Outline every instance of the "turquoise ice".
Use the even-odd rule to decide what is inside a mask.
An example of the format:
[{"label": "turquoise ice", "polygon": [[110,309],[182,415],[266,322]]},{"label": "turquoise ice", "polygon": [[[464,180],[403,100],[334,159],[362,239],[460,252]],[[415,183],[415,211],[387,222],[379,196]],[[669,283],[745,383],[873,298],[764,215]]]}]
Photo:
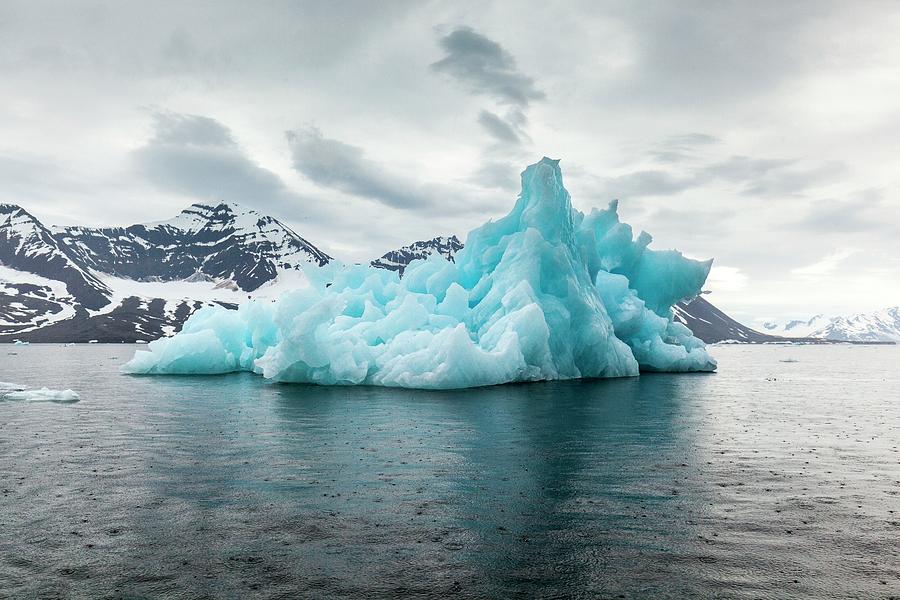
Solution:
[{"label": "turquoise ice", "polygon": [[124,372],[138,374],[209,374],[248,370],[277,381],[340,385],[356,384],[440,389],[461,388],[523,381],[632,376],[642,371],[713,371],[717,365],[690,330],[673,320],[671,308],[677,301],[698,295],[713,262],[689,260],[678,252],[649,250],[650,236],[642,232],[636,239],[630,226],[619,221],[616,202],[586,215],[573,208],[557,161],[545,158],[522,172],[522,192],[509,215],[473,230],[453,263],[437,255],[409,264],[401,280],[395,272],[363,266],[330,265],[307,272],[311,285],[285,293],[275,302],[252,301],[235,310],[205,308],[192,315],[177,335],[152,342],[123,367]]}]

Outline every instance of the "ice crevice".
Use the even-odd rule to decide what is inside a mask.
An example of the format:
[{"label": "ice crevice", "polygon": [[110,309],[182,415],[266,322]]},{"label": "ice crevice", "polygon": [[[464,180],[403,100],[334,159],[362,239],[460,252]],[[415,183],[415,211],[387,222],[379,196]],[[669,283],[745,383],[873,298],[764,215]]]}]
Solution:
[{"label": "ice crevice", "polygon": [[563,184],[559,161],[545,158],[522,172],[522,191],[509,215],[470,231],[464,247],[451,262],[437,254],[408,265],[401,279],[395,272],[363,265],[332,264],[306,270],[309,286],[284,293],[275,301],[250,301],[235,311],[219,307],[202,308],[187,320],[180,334],[152,342],[122,368],[131,374],[211,374],[250,370],[276,381],[324,384],[355,384],[441,389],[460,388],[525,381],[632,376],[644,371],[713,371],[717,364],[687,327],[673,320],[672,305],[699,294],[713,262],[688,259],[678,252],[650,250],[651,237],[643,232],[635,238],[631,226],[619,221],[616,201],[585,214],[573,208]]}]

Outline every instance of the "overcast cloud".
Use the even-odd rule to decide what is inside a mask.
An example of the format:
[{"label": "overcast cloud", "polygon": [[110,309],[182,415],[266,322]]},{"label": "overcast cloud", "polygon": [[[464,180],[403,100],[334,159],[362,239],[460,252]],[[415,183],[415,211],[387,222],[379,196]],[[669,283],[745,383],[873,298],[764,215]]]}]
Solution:
[{"label": "overcast cloud", "polygon": [[696,257],[717,259],[709,299],[743,321],[859,311],[900,304],[900,242],[897,231],[900,161],[895,141],[900,137],[900,10],[895,3],[807,1],[637,3],[618,1],[505,3],[441,2],[54,2],[12,1],[0,5],[0,201],[20,204],[49,224],[111,225],[165,219],[195,201],[230,200],[273,214],[331,254],[349,261],[366,260],[410,241],[467,230],[506,211],[514,201],[521,169],[545,155],[560,159],[567,187],[582,211],[618,198],[623,219],[654,234],[654,248],[674,247]]},{"label": "overcast cloud", "polygon": [[448,55],[430,66],[437,72],[444,73],[463,83],[473,92],[491,96],[503,103],[526,108],[532,101],[545,99],[544,93],[538,90],[533,79],[519,71],[514,57],[498,43],[467,26],[460,26],[439,40],[440,45]]},{"label": "overcast cloud", "polygon": [[155,132],[152,138],[133,152],[138,171],[151,185],[189,197],[210,201],[222,201],[266,207],[275,212],[294,211],[303,206],[305,210],[319,214],[318,207],[290,190],[276,174],[256,164],[235,141],[230,130],[221,123],[210,117],[169,113],[154,113],[153,117]]},{"label": "overcast cloud", "polygon": [[366,157],[363,149],[337,140],[325,138],[316,127],[308,127],[288,132],[286,136],[291,150],[294,168],[313,182],[323,187],[336,189],[358,196],[369,198],[389,206],[402,209],[419,210],[427,207],[437,200],[419,189],[418,183],[390,173],[389,169]]}]

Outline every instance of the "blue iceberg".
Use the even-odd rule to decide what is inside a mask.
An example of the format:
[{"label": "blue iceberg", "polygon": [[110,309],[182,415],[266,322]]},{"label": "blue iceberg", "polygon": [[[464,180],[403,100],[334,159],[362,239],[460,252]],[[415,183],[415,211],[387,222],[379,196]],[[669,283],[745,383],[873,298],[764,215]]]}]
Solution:
[{"label": "blue iceberg", "polygon": [[276,302],[252,301],[235,310],[205,307],[190,317],[179,334],[152,342],[122,368],[132,374],[210,374],[249,370],[275,381],[339,385],[356,384],[436,389],[462,388],[525,381],[632,376],[644,371],[714,371],[717,365],[698,338],[672,318],[672,304],[699,294],[713,261],[693,261],[674,251],[649,250],[650,236],[642,232],[635,240],[631,227],[619,221],[616,202],[586,215],[573,208],[557,161],[545,158],[523,171],[521,194],[509,215],[473,230],[453,263],[437,255],[410,264],[401,278],[394,272],[361,265],[330,265],[309,271],[310,286],[284,293]]}]

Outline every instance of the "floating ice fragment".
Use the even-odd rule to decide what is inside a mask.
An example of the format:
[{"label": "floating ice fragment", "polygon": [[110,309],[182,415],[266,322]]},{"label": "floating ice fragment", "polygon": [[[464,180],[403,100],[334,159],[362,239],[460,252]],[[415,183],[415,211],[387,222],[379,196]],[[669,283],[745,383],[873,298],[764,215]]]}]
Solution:
[{"label": "floating ice fragment", "polygon": [[5,382],[0,382],[0,395],[8,392],[24,390],[27,387],[16,384]]},{"label": "floating ice fragment", "polygon": [[557,161],[545,158],[522,172],[522,192],[509,215],[473,230],[453,263],[438,255],[410,263],[401,280],[396,273],[361,265],[331,265],[308,272],[310,286],[285,293],[275,302],[250,302],[233,311],[218,307],[203,308],[189,318],[180,334],[152,342],[123,367],[124,372],[139,374],[205,374],[250,370],[277,381],[435,388],[459,388],[523,381],[638,375],[639,371],[714,371],[716,363],[687,327],[673,321],[671,305],[699,293],[713,261],[690,261],[678,252],[649,250],[651,237],[643,232],[635,239],[630,226],[618,220],[616,202],[586,215],[572,208]]},{"label": "floating ice fragment", "polygon": [[78,402],[80,398],[79,394],[70,389],[62,390],[55,390],[44,387],[36,390],[27,390],[13,391],[8,393],[0,392],[0,397],[7,400],[38,401],[44,401],[60,403],[71,403]]}]

